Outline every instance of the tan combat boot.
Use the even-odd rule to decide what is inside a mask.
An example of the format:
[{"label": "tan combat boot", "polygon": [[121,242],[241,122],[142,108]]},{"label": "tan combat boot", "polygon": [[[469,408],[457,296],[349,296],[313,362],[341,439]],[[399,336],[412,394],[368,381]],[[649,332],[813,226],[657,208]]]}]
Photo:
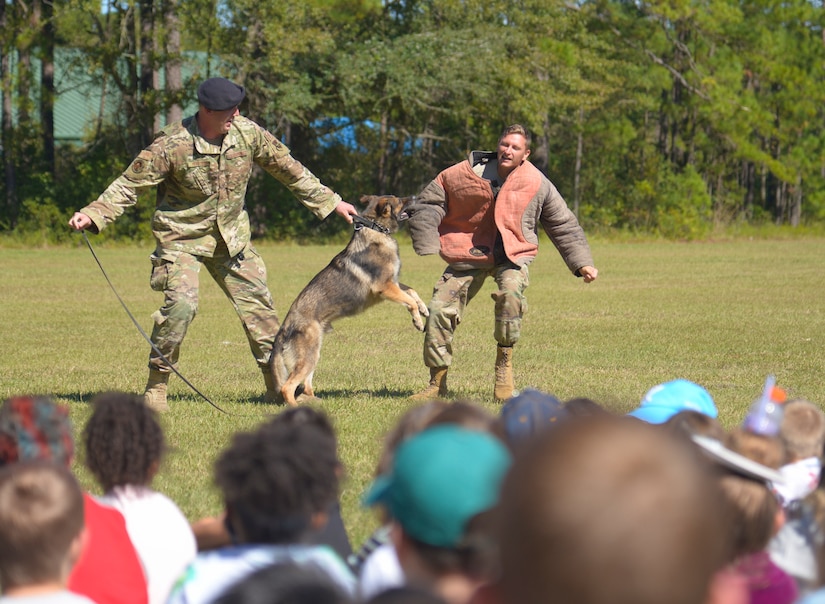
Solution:
[{"label": "tan combat boot", "polygon": [[280,393],[276,388],[275,380],[271,369],[268,365],[267,367],[261,367],[262,374],[264,379],[266,390],[264,397],[264,401],[267,403],[272,403],[281,402],[281,397]]},{"label": "tan combat boot", "polygon": [[149,377],[144,394],[144,402],[150,408],[158,412],[168,411],[169,407],[167,401],[167,386],[169,377],[169,373],[165,372],[161,372],[155,369],[150,369]]},{"label": "tan combat boot", "polygon": [[495,368],[495,378],[494,397],[497,403],[505,401],[513,396],[514,388],[514,383],[512,365],[512,360],[513,348],[499,345],[497,349]]},{"label": "tan combat boot", "polygon": [[447,393],[447,377],[448,367],[436,367],[430,369],[430,381],[428,386],[423,390],[411,396],[409,400],[422,401],[428,401],[440,398],[446,397]]}]

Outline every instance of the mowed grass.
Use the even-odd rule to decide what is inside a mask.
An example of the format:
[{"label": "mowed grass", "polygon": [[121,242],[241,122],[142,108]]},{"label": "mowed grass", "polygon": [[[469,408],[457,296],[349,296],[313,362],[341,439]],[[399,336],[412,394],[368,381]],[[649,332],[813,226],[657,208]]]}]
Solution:
[{"label": "mowed grass", "polygon": [[[825,239],[747,240],[695,243],[591,241],[601,277],[589,286],[569,274],[552,245],[544,239],[538,260],[533,264],[522,338],[515,351],[516,385],[538,387],[563,399],[586,395],[619,414],[633,409],[650,386],[679,376],[703,384],[715,398],[724,426],[738,424],[769,373],[793,395],[824,403],[825,315],[823,292]],[[80,236],[75,247],[44,249],[0,249],[4,274],[0,294],[0,396],[44,392],[69,405],[78,440],[90,411],[89,400],[101,390],[143,391],[149,347],[136,330],[108,286]],[[411,404],[407,396],[425,385],[428,375],[421,359],[422,340],[404,308],[386,301],[359,316],[340,320],[325,340],[314,381],[323,409],[334,421],[346,470],[342,491],[343,513],[355,547],[377,524],[374,514],[360,506],[359,498],[370,481],[384,434]],[[170,385],[171,411],[161,417],[172,450],[153,486],[175,499],[190,519],[219,512],[221,502],[212,482],[212,463],[236,431],[250,429],[281,408],[262,403],[263,384],[231,305],[204,270],[201,283],[200,311],[186,338],[180,364],[181,373],[229,414],[217,412],[174,377]],[[494,346],[490,280],[467,309],[455,341],[455,363],[448,378],[454,397],[476,401],[497,413],[492,397]],[[263,244],[258,247],[268,266],[270,287],[282,318],[300,289],[342,248],[338,245],[306,246]],[[151,316],[163,297],[148,288],[150,248],[101,246],[94,248],[122,297],[147,333],[151,331]],[[416,257],[402,235],[402,280],[427,298],[444,265],[437,257]],[[76,469],[85,487],[99,492],[78,454]]]}]

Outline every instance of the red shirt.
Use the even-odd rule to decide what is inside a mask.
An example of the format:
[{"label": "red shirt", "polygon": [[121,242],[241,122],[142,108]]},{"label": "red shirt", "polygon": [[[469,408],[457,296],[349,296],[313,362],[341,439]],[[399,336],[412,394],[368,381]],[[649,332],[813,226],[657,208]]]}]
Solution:
[{"label": "red shirt", "polygon": [[84,492],[84,516],[89,539],[70,575],[68,583],[69,590],[87,597],[99,604],[148,604],[147,585],[142,565],[127,532],[125,520],[122,514],[117,510],[99,503],[91,496]]}]

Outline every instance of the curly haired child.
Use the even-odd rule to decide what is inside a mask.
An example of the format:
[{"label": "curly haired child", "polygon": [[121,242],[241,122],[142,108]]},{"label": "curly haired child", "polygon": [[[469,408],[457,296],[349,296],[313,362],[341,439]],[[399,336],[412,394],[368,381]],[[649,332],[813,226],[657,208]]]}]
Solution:
[{"label": "curly haired child", "polygon": [[329,546],[308,543],[315,532],[326,524],[330,508],[337,501],[340,469],[335,433],[324,414],[309,407],[302,407],[276,416],[253,431],[236,433],[229,448],[222,452],[215,464],[215,481],[222,494],[227,526],[232,539],[232,545],[200,553],[189,567],[169,599],[169,604],[207,604],[260,568],[276,563],[293,562],[321,569],[347,596],[355,592],[355,578],[344,562]]},{"label": "curly haired child", "polygon": [[196,555],[195,539],[187,519],[175,503],[166,496],[152,489],[150,485],[159,468],[165,449],[164,435],[155,412],[145,405],[142,396],[121,392],[108,392],[97,395],[92,402],[94,410],[84,429],[86,464],[104,490],[101,501],[121,511],[125,518],[128,531],[144,567],[148,584],[149,604],[163,604],[168,597],[173,585]]}]

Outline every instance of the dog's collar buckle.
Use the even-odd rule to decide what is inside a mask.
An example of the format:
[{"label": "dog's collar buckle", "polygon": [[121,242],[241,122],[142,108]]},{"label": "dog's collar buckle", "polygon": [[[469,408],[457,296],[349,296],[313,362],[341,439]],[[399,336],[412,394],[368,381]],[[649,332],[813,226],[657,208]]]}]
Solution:
[{"label": "dog's collar buckle", "polygon": [[374,221],[362,217],[358,215],[352,215],[353,223],[353,229],[356,231],[360,230],[365,227],[369,228],[387,235],[390,234],[390,230]]}]

